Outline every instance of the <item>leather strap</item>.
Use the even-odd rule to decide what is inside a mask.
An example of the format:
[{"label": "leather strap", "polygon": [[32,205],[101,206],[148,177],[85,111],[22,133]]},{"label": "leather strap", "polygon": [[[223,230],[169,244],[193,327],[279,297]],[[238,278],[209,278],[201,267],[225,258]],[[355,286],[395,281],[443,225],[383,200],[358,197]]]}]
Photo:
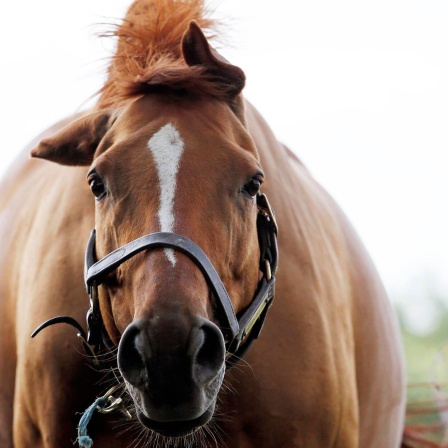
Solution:
[{"label": "leather strap", "polygon": [[[158,248],[170,248],[178,250],[191,258],[199,268],[209,284],[216,299],[216,304],[220,310],[218,318],[222,323],[221,328],[226,338],[228,343],[231,343],[239,333],[239,325],[235,315],[231,301],[225,288],[218,274],[207,256],[199,246],[184,236],[173,233],[160,232],[145,235],[113,251],[92,265],[89,264],[94,260],[94,252],[86,253],[86,258],[85,281],[87,289],[95,285],[99,285],[103,282],[107,275],[127,260],[143,250]],[[94,251],[95,229],[93,230],[87,248]]]}]

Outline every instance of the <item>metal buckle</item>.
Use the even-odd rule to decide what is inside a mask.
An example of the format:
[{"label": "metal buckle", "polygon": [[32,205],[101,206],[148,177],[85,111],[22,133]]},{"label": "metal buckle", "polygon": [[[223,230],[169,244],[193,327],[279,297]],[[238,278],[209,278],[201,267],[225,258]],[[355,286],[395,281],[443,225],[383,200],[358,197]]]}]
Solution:
[{"label": "metal buckle", "polygon": [[269,281],[270,281],[272,277],[271,266],[269,261],[265,259],[264,261],[265,263],[265,274],[268,282]]},{"label": "metal buckle", "polygon": [[113,394],[120,389],[126,386],[123,384],[117,384],[106,392],[106,394],[102,397],[109,402],[109,405],[102,407],[97,408],[100,413],[104,414],[108,414],[116,411],[120,411],[128,420],[132,419],[132,417],[128,410],[125,407],[121,396],[117,398],[114,397]]},{"label": "metal buckle", "polygon": [[274,232],[278,237],[278,230],[279,232],[278,226],[273,209],[272,208],[266,195],[263,193],[258,197],[257,204],[269,218],[273,227]]}]

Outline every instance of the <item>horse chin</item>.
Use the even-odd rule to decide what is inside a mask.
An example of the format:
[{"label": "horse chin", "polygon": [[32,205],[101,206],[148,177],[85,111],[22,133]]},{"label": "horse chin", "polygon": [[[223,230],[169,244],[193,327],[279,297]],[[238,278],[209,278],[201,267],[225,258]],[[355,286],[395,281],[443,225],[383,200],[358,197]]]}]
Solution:
[{"label": "horse chin", "polygon": [[203,414],[195,419],[190,420],[163,422],[154,420],[148,417],[140,410],[137,412],[137,416],[142,425],[164,437],[171,438],[180,438],[188,436],[195,432],[210,421],[214,413],[216,401],[216,399]]}]

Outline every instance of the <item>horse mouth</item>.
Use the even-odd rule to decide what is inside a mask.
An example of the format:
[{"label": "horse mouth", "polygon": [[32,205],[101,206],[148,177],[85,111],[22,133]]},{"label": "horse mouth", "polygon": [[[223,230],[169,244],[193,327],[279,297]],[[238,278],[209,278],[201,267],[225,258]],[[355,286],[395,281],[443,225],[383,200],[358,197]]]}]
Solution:
[{"label": "horse mouth", "polygon": [[211,403],[213,404],[200,416],[192,420],[178,421],[162,422],[150,419],[140,411],[137,412],[137,416],[142,425],[151,430],[165,437],[179,438],[187,436],[192,434],[210,421],[213,415],[215,407],[215,403]]}]

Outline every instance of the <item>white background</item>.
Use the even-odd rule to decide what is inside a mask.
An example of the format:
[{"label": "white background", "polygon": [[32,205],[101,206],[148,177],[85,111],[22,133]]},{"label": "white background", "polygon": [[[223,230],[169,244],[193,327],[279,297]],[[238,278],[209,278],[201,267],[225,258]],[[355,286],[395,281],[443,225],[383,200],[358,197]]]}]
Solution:
[{"label": "white background", "polygon": [[[374,2],[343,0],[275,0],[214,0],[215,16],[224,20],[225,45],[219,45],[225,57],[245,70],[247,77],[246,96],[258,107],[280,139],[293,149],[342,206],[363,238],[394,301],[404,304],[417,329],[424,331],[435,318],[427,301],[428,296],[438,296],[448,301],[448,258],[447,167],[448,155],[448,3],[443,0],[378,0]],[[123,17],[130,2],[124,0],[29,1],[1,3],[2,23],[0,30],[0,120],[1,126],[0,175],[16,155],[36,134],[56,121],[86,106],[84,102],[101,87],[112,44],[106,40],[97,38],[95,34],[109,28],[104,23],[116,22]]]}]

